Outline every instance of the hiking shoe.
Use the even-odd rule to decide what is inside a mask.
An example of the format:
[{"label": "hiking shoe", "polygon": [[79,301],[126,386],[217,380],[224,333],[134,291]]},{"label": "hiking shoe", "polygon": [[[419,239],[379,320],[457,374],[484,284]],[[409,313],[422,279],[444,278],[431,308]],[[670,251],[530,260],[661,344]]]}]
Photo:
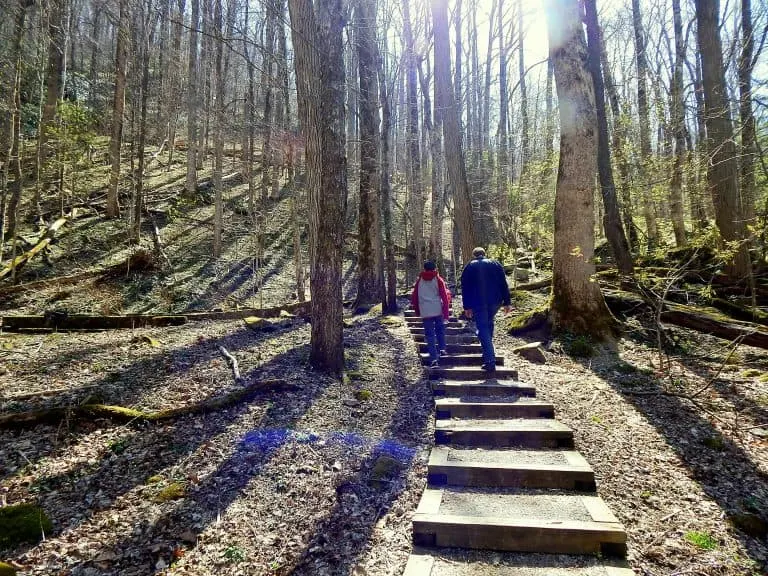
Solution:
[{"label": "hiking shoe", "polygon": [[439,352],[439,356],[442,357],[447,356],[448,354],[447,350],[440,350]]},{"label": "hiking shoe", "polygon": [[439,366],[439,362],[438,360],[434,360],[429,364],[429,368],[438,368]]},{"label": "hiking shoe", "polygon": [[482,370],[488,372],[495,372],[496,368],[495,364],[483,364],[481,367]]}]

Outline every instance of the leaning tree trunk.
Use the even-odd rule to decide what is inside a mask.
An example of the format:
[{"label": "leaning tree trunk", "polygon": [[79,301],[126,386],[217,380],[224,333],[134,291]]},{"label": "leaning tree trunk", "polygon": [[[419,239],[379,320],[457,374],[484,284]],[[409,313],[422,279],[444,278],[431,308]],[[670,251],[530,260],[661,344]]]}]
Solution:
[{"label": "leaning tree trunk", "polygon": [[356,307],[374,305],[382,300],[381,269],[381,241],[380,204],[378,184],[379,144],[377,69],[376,19],[375,0],[358,0],[355,7],[354,22],[355,26],[354,35],[356,42],[359,77],[359,124],[360,148],[358,242],[358,286]]},{"label": "leaning tree trunk", "polygon": [[342,0],[316,0],[314,7],[311,0],[288,0],[295,57],[297,94],[302,128],[305,136],[309,201],[312,325],[310,347],[310,363],[315,369],[339,375],[344,365],[342,287],[342,261],[344,233],[342,203],[346,188],[343,33],[345,9]]},{"label": "leaning tree trunk", "polygon": [[111,168],[107,200],[106,213],[108,218],[117,218],[119,214],[119,189],[121,166],[121,151],[123,128],[123,119],[125,103],[127,57],[128,47],[129,4],[128,0],[120,0],[115,62],[115,86],[113,102],[113,111],[111,128],[110,149]]},{"label": "leaning tree trunk", "polygon": [[634,36],[635,40],[638,110],[640,126],[640,160],[638,164],[640,185],[643,202],[643,214],[645,221],[648,247],[653,248],[658,244],[659,235],[650,183],[649,167],[652,155],[650,133],[649,107],[646,81],[648,70],[646,55],[646,44],[640,9],[639,0],[632,0]]},{"label": "leaning tree trunk", "polygon": [[670,184],[670,208],[674,232],[677,246],[684,246],[686,242],[682,189],[683,171],[686,158],[685,125],[685,119],[683,103],[684,92],[683,81],[683,68],[685,52],[685,46],[680,9],[680,0],[672,0],[675,38],[675,61],[673,71],[673,81],[671,89],[671,122],[674,133],[675,151],[672,176]]},{"label": "leaning tree trunk", "polygon": [[597,124],[593,86],[588,69],[588,54],[577,3],[567,0],[548,0],[546,4],[549,39],[549,54],[553,63],[560,113],[560,154],[555,205],[555,220],[551,319],[555,329],[590,335],[600,339],[612,338],[615,321],[606,305],[598,284],[592,277],[595,271],[593,260],[594,246],[594,175],[597,171]]},{"label": "leaning tree trunk", "polygon": [[198,60],[197,56],[198,50],[198,30],[200,23],[200,0],[191,0],[191,14],[188,59],[187,108],[187,169],[185,191],[188,196],[194,195],[197,190],[197,158],[198,152],[197,148],[198,130],[197,122],[198,118]]},{"label": "leaning tree trunk", "polygon": [[597,162],[605,213],[603,222],[607,238],[617,263],[617,267],[622,274],[633,275],[633,263],[628,244],[621,221],[612,170],[605,102],[604,87],[600,63],[601,45],[601,39],[595,0],[585,0],[588,41],[589,64],[595,95],[596,113],[598,129],[598,153]]},{"label": "leaning tree trunk", "polygon": [[432,5],[434,40],[435,79],[439,97],[437,105],[443,112],[443,128],[444,142],[449,181],[454,195],[455,219],[459,232],[463,263],[470,261],[474,244],[474,229],[471,200],[466,175],[466,169],[462,148],[462,137],[460,127],[459,114],[450,74],[450,51],[448,29],[447,0],[433,0]]},{"label": "leaning tree trunk", "polygon": [[745,225],[742,214],[738,184],[738,168],[732,123],[727,97],[719,23],[719,0],[696,0],[697,34],[702,63],[702,72],[706,117],[707,147],[710,152],[708,164],[707,177],[715,209],[715,220],[724,241],[738,243],[738,250],[729,266],[729,275],[736,281],[752,281],[751,264]]}]

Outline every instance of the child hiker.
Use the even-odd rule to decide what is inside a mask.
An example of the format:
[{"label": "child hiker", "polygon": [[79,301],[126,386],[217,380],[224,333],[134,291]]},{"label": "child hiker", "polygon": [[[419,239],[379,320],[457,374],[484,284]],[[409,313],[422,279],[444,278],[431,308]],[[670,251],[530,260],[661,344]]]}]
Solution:
[{"label": "child hiker", "polygon": [[411,302],[417,316],[422,318],[429,355],[429,367],[439,367],[439,356],[447,354],[446,347],[444,319],[448,321],[451,297],[445,282],[436,269],[435,263],[431,261],[425,261],[424,267],[414,287],[411,297]]}]

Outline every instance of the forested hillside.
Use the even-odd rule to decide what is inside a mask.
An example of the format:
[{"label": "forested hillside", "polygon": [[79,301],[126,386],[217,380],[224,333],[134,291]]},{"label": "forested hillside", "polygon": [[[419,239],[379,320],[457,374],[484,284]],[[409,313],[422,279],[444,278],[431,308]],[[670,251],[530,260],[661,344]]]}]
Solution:
[{"label": "forested hillside", "polygon": [[[516,312],[496,325],[500,350],[529,343],[547,365],[532,364],[513,351],[512,365],[559,405],[600,478],[601,492],[628,529],[630,567],[642,574],[763,574],[768,566],[768,112],[768,4],[747,0],[0,0],[0,562],[0,573],[61,574],[401,574],[411,547],[410,522],[426,477],[432,403],[400,313],[425,260],[433,260],[454,294],[454,311],[461,316],[460,274],[478,245],[504,266]],[[35,505],[29,537],[4,534],[2,510]],[[502,566],[521,567],[518,557],[498,556]]]}]

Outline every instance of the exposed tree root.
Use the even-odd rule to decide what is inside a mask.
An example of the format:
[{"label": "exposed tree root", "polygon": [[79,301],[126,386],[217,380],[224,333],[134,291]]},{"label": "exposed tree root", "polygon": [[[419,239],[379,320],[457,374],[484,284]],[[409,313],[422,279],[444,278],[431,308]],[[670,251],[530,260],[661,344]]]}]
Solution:
[{"label": "exposed tree root", "polygon": [[121,406],[98,404],[86,404],[75,406],[63,406],[24,412],[0,415],[0,428],[24,428],[46,423],[57,423],[63,420],[84,419],[107,419],[114,422],[125,423],[140,423],[164,421],[184,416],[204,414],[227,408],[244,401],[261,392],[294,388],[281,380],[266,380],[251,383],[219,397],[210,398],[187,406],[159,411],[147,412]]}]

